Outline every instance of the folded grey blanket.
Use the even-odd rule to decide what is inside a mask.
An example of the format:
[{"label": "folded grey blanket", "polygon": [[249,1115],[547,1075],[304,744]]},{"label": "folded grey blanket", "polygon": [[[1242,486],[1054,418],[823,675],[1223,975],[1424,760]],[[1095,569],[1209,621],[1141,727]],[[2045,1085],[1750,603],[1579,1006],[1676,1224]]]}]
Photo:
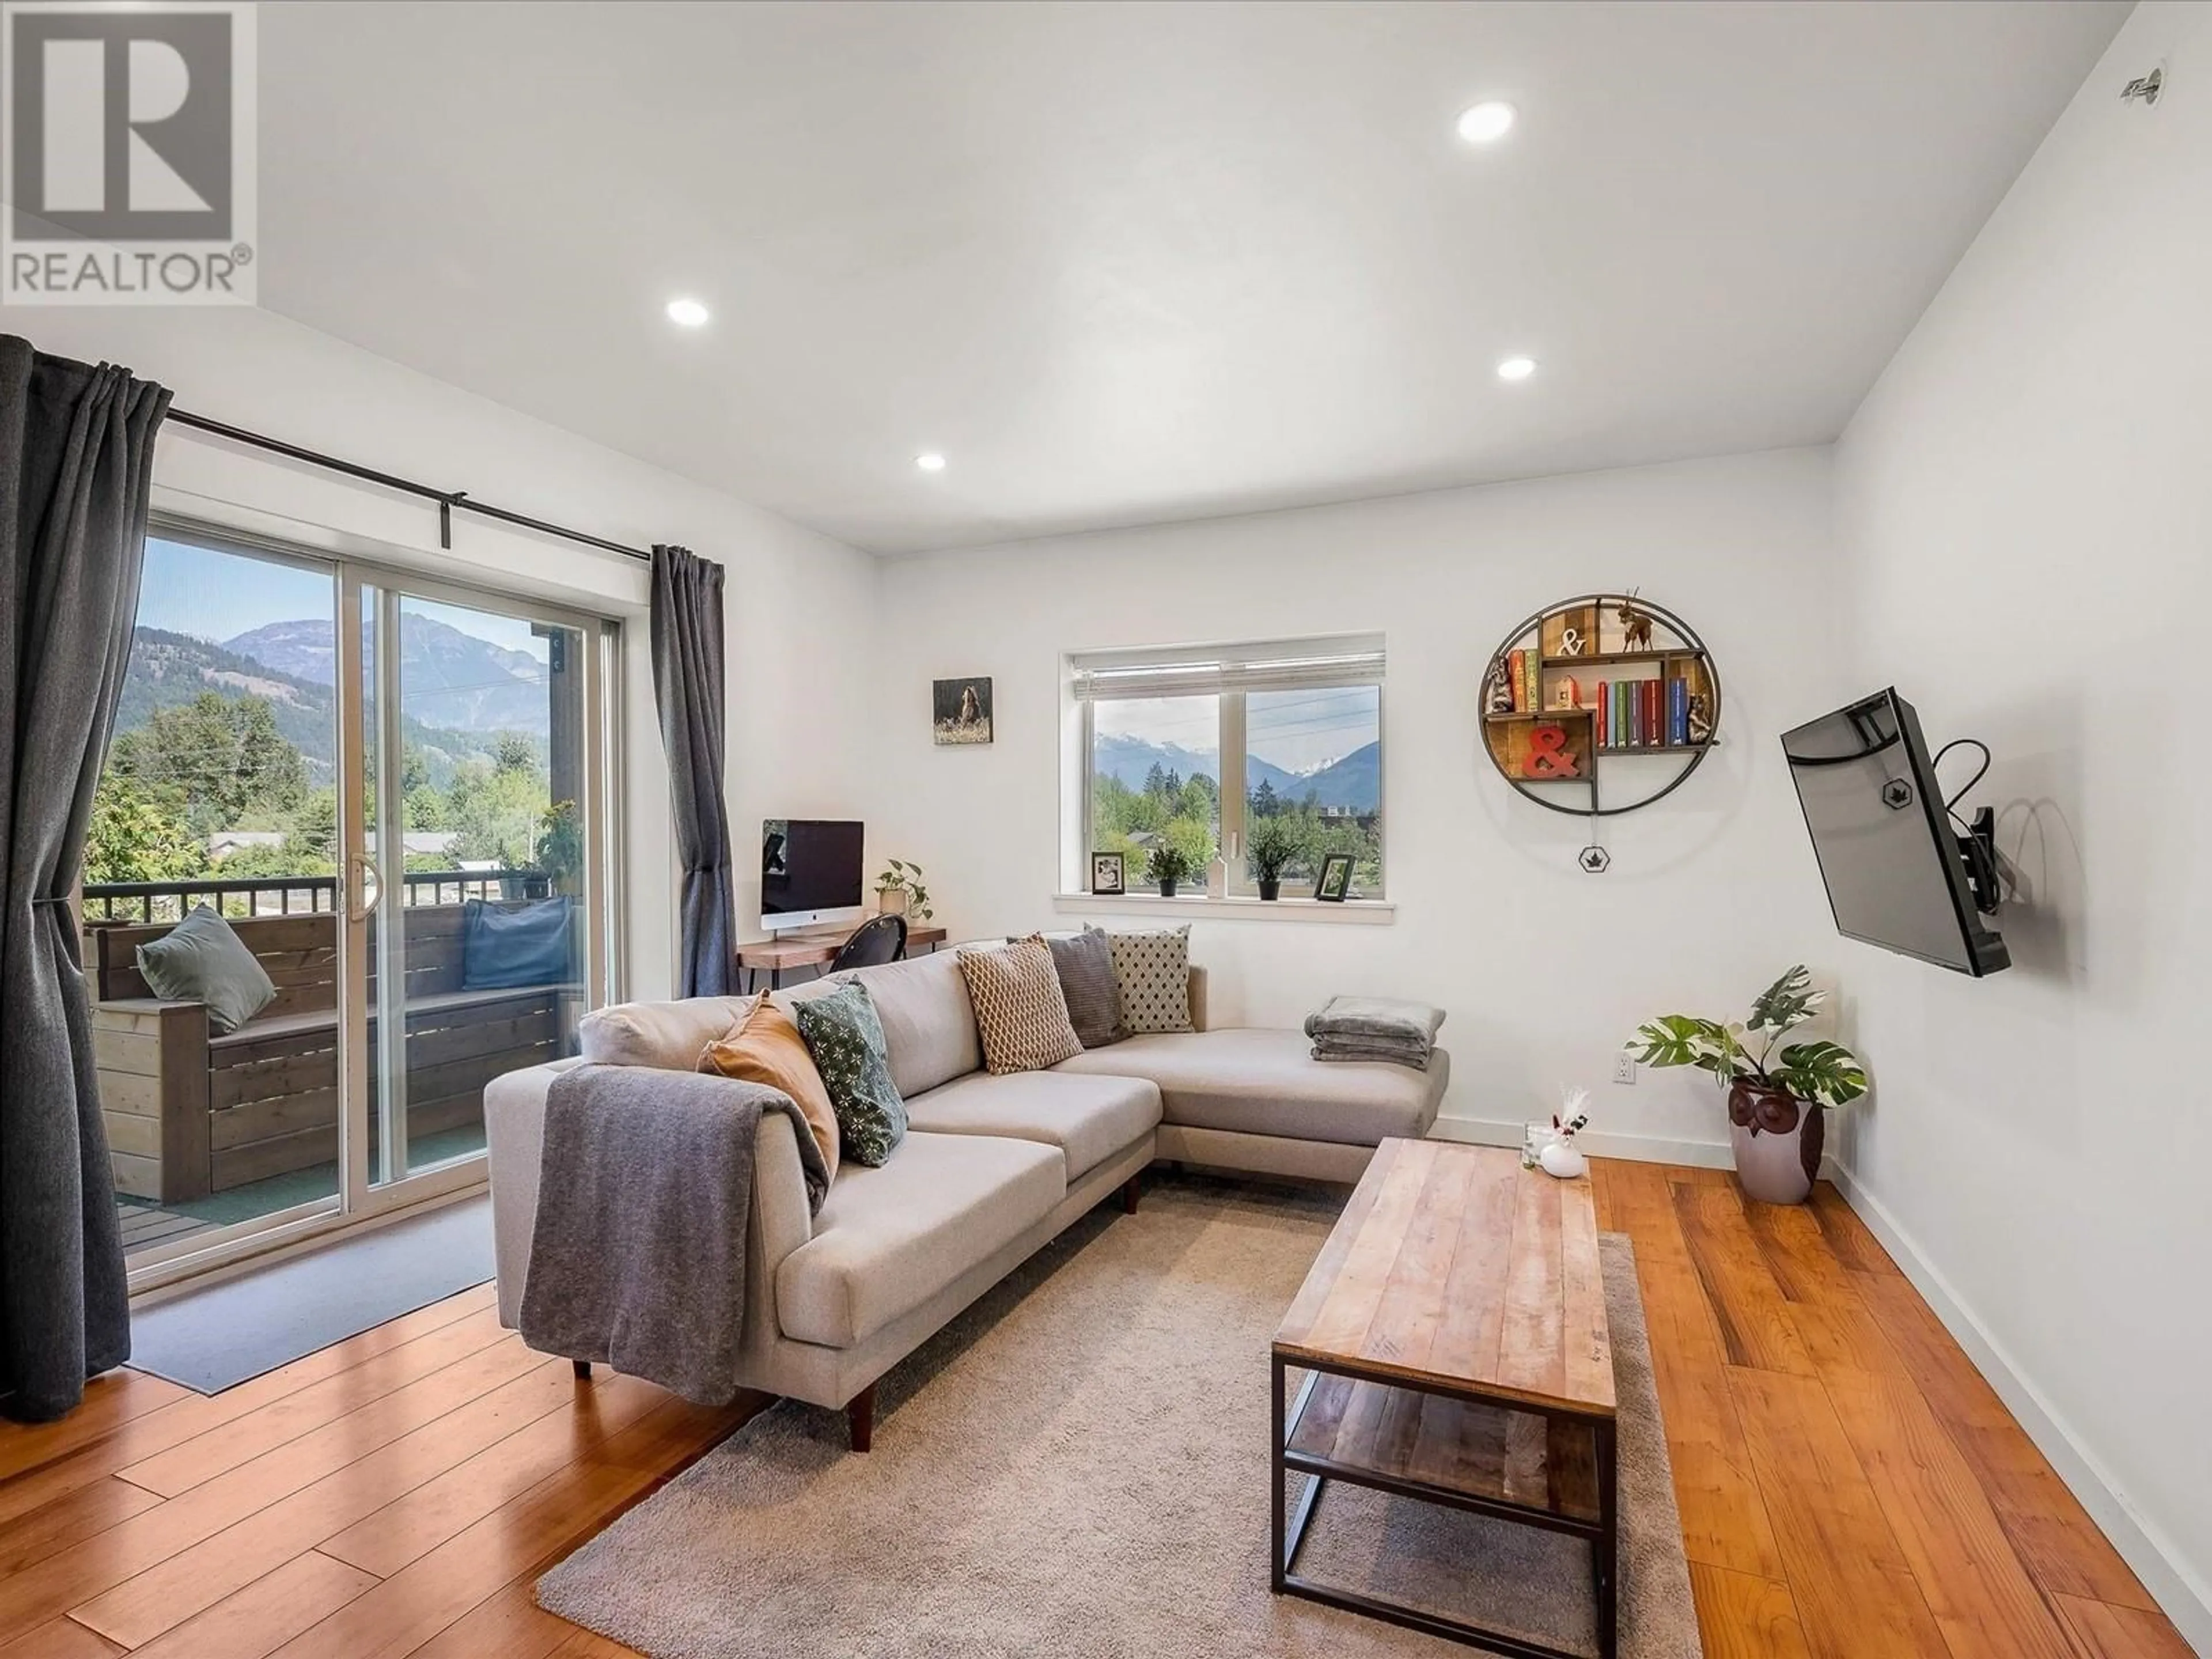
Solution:
[{"label": "folded grey blanket", "polygon": [[1426,1071],[1433,1051],[1432,1045],[1380,1040],[1323,1036],[1315,1040],[1310,1050],[1311,1058],[1322,1061],[1382,1061],[1407,1066],[1417,1070]]},{"label": "folded grey blanket", "polygon": [[1332,998],[1321,1012],[1308,1016],[1304,1027],[1306,1036],[1318,1039],[1325,1036],[1386,1040],[1417,1043],[1425,1049],[1433,1044],[1437,1032],[1446,1018],[1443,1011],[1426,1004],[1388,999],[1339,996]]},{"label": "folded grey blanket", "polygon": [[798,1106],[780,1091],[717,1076],[624,1066],[585,1065],[562,1073],[549,1091],[537,1211],[520,1324],[525,1343],[536,1351],[609,1364],[621,1373],[644,1377],[700,1404],[723,1404],[732,1397],[744,1309],[746,1247],[758,1125],[764,1112],[780,1111],[792,1118],[811,1208],[817,1211],[829,1185],[825,1163]]}]

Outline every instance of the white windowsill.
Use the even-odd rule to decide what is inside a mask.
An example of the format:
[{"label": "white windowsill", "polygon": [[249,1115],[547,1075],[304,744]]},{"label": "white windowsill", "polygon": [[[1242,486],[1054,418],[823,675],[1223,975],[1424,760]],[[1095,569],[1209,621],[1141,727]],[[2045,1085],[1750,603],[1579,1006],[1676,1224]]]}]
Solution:
[{"label": "white windowsill", "polygon": [[1395,924],[1395,904],[1386,900],[1357,899],[1327,903],[1308,896],[1263,901],[1255,896],[1207,897],[1201,894],[1166,899],[1151,892],[1109,895],[1061,893],[1054,895],[1054,909],[1061,914],[1140,915],[1157,920],[1193,918],[1386,926]]}]

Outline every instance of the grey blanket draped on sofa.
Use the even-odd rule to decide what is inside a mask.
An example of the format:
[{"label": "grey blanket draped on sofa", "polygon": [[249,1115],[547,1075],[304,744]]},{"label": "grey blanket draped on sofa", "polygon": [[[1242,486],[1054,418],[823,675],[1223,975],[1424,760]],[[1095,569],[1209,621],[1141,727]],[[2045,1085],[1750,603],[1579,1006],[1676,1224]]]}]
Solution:
[{"label": "grey blanket draped on sofa", "polygon": [[58,1417],[79,1402],[87,1377],[125,1362],[130,1352],[125,1269],[71,902],[82,861],[96,785],[121,690],[138,599],[155,439],[171,394],[112,365],[94,366],[42,355],[20,337],[0,335],[0,1410],[29,1420]]}]

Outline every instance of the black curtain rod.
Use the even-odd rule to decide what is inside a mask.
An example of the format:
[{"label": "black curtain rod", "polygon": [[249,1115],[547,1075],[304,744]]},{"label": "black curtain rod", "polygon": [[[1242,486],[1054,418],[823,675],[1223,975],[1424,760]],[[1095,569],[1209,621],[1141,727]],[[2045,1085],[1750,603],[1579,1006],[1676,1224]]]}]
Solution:
[{"label": "black curtain rod", "polygon": [[503,509],[469,498],[465,491],[446,491],[319,453],[229,424],[172,408],[167,421],[403,493],[436,501],[440,506],[441,547],[451,550],[451,514],[458,508],[539,533],[581,544],[634,559],[650,562],[650,553],[585,532]]}]

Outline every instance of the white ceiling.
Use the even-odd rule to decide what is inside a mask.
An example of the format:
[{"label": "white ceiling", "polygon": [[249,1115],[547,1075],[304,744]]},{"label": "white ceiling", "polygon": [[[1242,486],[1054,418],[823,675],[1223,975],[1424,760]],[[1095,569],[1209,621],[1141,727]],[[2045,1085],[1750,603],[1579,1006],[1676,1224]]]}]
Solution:
[{"label": "white ceiling", "polygon": [[[1832,439],[2125,16],[2125,3],[1046,4],[265,4],[261,10],[262,301],[300,321],[878,551],[895,552]],[[1489,97],[1519,105],[1520,125],[1487,150],[1455,138],[1457,112]],[[674,329],[661,307],[680,292],[714,307],[704,331]],[[1505,386],[1492,370],[1511,351],[1541,361],[1534,380]],[[935,477],[913,465],[925,448],[950,457]]]}]

